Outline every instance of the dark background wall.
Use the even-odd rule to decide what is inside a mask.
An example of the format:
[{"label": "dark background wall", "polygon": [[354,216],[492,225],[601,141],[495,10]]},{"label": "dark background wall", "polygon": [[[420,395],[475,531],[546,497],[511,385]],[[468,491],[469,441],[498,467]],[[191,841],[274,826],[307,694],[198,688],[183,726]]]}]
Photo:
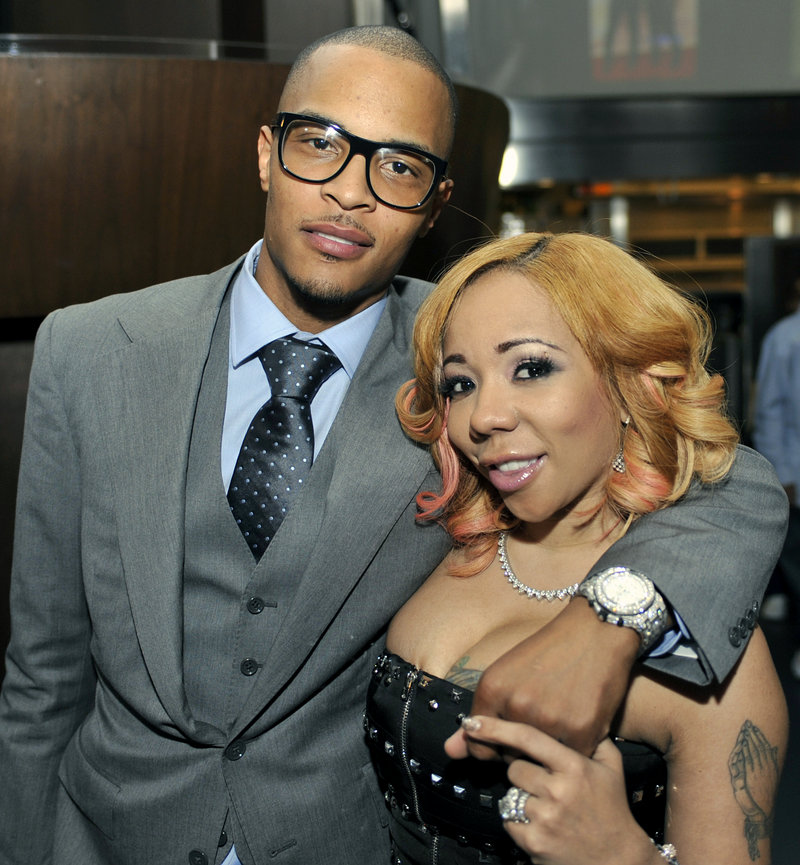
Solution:
[{"label": "dark background wall", "polygon": [[0,32],[23,34],[104,37],[167,40],[210,40],[268,45],[280,60],[290,62],[298,47],[327,32],[355,23],[353,5],[349,0],[326,0],[325,4],[314,0],[171,0],[161,3],[150,0],[35,0],[0,0]]},{"label": "dark background wall", "polygon": [[[115,36],[134,36],[160,38],[211,39],[222,38],[222,15],[219,0],[171,0],[163,3],[97,0],[1,0],[0,13],[4,33]],[[260,1],[254,4],[246,0],[236,3],[247,15],[251,6],[261,9]]]}]

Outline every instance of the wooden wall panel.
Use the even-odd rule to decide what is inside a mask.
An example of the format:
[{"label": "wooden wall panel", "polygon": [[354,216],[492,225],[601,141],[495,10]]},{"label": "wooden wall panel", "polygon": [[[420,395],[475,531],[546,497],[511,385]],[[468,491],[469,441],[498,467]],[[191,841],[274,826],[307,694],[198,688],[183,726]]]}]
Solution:
[{"label": "wooden wall panel", "polygon": [[216,269],[245,250],[262,233],[264,202],[258,183],[256,146],[259,127],[273,118],[288,67],[263,63],[166,58],[40,55],[0,57],[0,232],[5,252],[0,258],[0,317],[39,315],[64,304],[137,288],[174,277]]},{"label": "wooden wall panel", "polygon": [[[0,255],[0,319],[40,316],[59,306],[135,289],[180,276],[215,270],[245,251],[263,232],[264,198],[258,183],[256,146],[260,126],[273,120],[288,66],[263,62],[156,57],[44,55],[0,56],[0,236],[5,254]],[[418,244],[403,271],[413,276],[432,277],[450,257],[497,230],[499,201],[498,172],[508,135],[509,112],[501,99],[474,88],[458,87],[462,112],[449,174],[457,180],[453,198],[434,231]]]}]

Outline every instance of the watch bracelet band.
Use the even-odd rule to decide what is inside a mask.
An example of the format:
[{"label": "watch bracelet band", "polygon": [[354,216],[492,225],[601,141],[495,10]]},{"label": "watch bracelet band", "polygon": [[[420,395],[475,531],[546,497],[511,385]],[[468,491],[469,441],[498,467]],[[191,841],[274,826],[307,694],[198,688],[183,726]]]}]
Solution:
[{"label": "watch bracelet band", "polygon": [[[666,605],[663,598],[659,592],[655,589],[655,598],[649,609],[641,615],[646,619],[646,625],[643,630],[626,622],[623,616],[612,614],[602,616],[608,623],[624,627],[630,627],[637,631],[641,640],[641,644],[637,654],[637,658],[644,654],[659,640],[666,630],[667,624]],[[599,610],[595,608],[599,615]]]},{"label": "watch bracelet band", "polygon": [[[641,643],[636,657],[641,657],[657,642],[667,629],[667,608],[664,599],[650,579],[637,572],[636,576],[647,581],[652,588],[654,595],[653,601],[647,610],[635,616],[626,616],[606,610],[598,601],[594,589],[593,583],[613,570],[629,570],[625,568],[610,568],[592,575],[580,585],[578,592],[586,598],[599,617],[610,624],[631,628],[639,634]],[[636,623],[630,621],[634,618],[639,619]]]}]

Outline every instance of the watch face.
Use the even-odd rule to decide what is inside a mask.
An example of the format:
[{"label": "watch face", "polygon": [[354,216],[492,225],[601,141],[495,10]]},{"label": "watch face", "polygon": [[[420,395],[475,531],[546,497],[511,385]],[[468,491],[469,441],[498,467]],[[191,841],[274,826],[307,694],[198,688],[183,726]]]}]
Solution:
[{"label": "watch face", "polygon": [[655,599],[654,587],[650,581],[631,571],[621,569],[602,576],[596,587],[596,600],[606,610],[621,615],[631,615],[642,612],[649,608]]}]

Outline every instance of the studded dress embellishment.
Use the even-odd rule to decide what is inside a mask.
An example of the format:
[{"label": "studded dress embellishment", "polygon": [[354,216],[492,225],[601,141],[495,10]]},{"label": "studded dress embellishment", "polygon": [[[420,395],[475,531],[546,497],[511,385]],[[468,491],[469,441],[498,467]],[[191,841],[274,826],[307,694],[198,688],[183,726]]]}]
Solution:
[{"label": "studded dress embellishment", "polygon": [[[387,801],[394,822],[392,827],[395,855],[406,865],[409,845],[423,844],[434,861],[442,861],[455,845],[471,846],[479,858],[468,861],[495,863],[494,855],[510,862],[526,861],[519,850],[511,846],[501,826],[496,838],[491,827],[497,819],[497,803],[507,788],[507,780],[503,774],[503,785],[496,790],[491,774],[479,782],[469,781],[441,757],[434,746],[439,738],[429,740],[423,732],[428,729],[446,737],[469,709],[471,693],[437,677],[432,677],[389,653],[381,657],[375,665],[367,708],[369,739],[374,728],[378,739],[371,748],[385,785],[392,789]],[[636,778],[634,790],[640,800],[633,809],[647,809],[664,798],[650,769],[642,776],[640,753],[633,751],[631,755],[631,778]],[[467,822],[456,825],[449,822],[456,802],[470,815]]]}]

